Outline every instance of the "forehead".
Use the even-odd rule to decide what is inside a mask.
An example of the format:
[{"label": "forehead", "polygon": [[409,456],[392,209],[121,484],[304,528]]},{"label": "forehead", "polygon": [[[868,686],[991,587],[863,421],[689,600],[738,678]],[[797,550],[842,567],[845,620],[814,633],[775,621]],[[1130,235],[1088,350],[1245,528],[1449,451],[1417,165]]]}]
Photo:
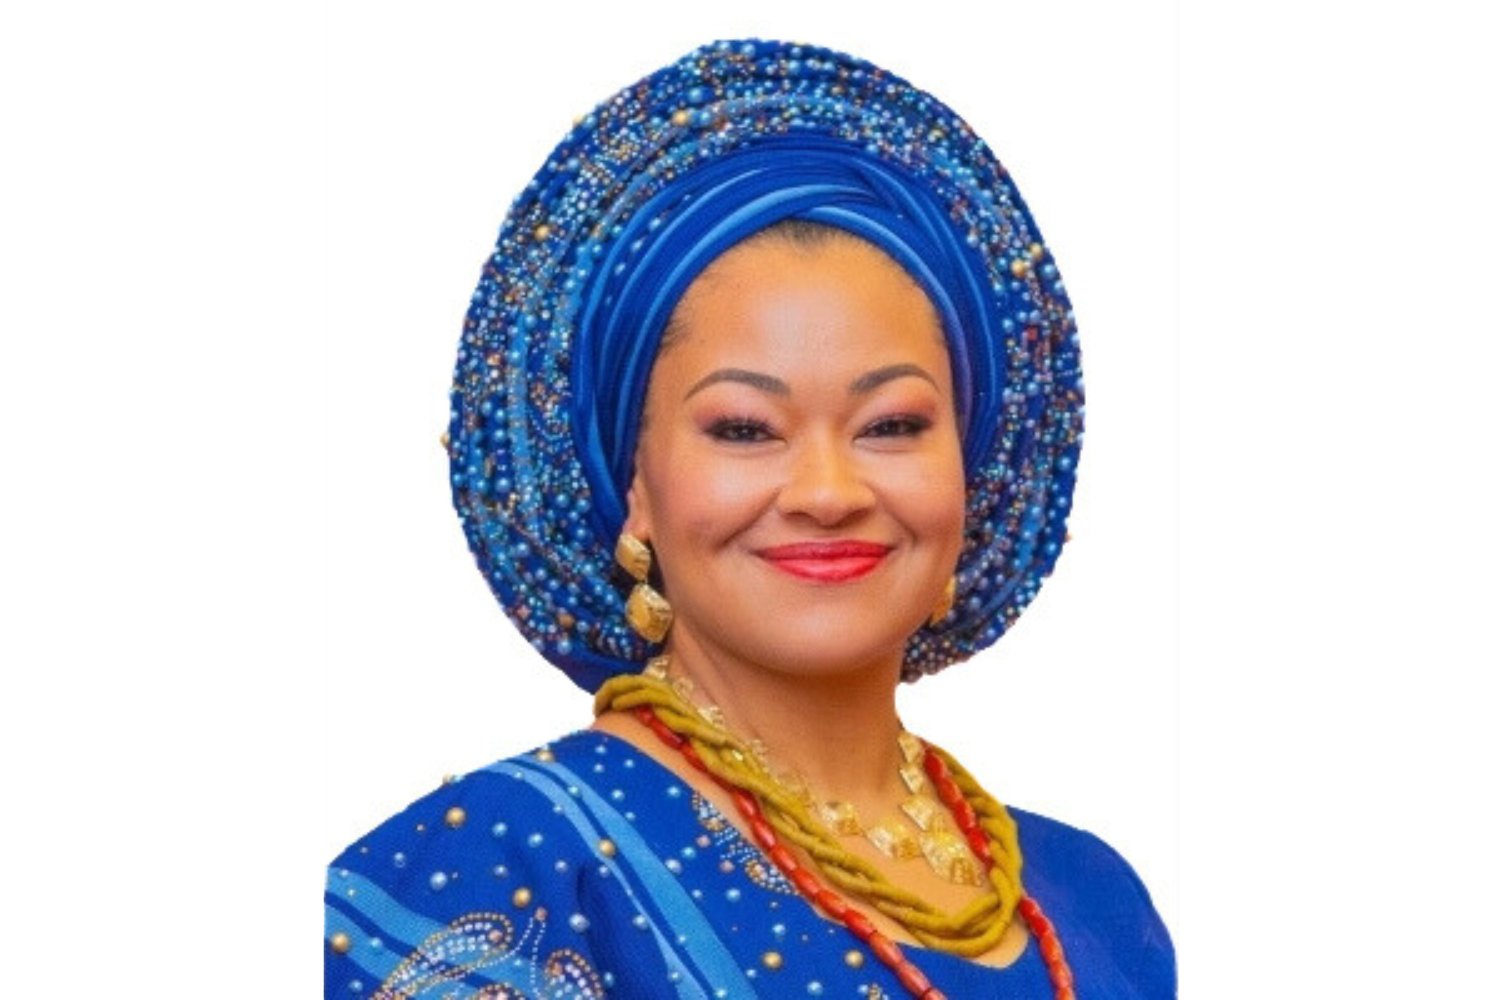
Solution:
[{"label": "forehead", "polygon": [[750,239],[722,255],[690,286],[674,312],[667,345],[659,361],[659,368],[694,369],[730,364],[811,374],[821,371],[842,372],[862,364],[909,360],[947,378],[947,349],[937,311],[916,281],[887,254],[858,238],[840,234],[810,245],[773,235]]}]

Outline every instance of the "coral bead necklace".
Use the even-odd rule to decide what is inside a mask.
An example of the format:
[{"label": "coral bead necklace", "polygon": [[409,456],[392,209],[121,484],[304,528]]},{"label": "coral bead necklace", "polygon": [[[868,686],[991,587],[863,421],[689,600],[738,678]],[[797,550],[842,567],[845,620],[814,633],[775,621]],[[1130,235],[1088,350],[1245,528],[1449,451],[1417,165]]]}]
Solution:
[{"label": "coral bead necklace", "polygon": [[[861,892],[880,908],[925,944],[959,954],[976,955],[989,951],[1007,928],[1011,911],[1021,917],[1038,946],[1057,1000],[1074,1000],[1072,976],[1056,931],[1035,900],[1020,893],[1019,873],[1020,859],[1013,837],[996,839],[996,830],[1005,831],[993,813],[1004,813],[957,764],[929,745],[921,743],[920,766],[997,892],[948,921],[931,917],[930,908],[899,888],[863,880]],[[598,694],[595,711],[629,710],[665,744],[727,791],[756,841],[771,861],[811,904],[842,924],[871,950],[916,1000],[945,1000],[945,996],[888,936],[881,934],[867,916],[822,881],[790,851],[788,843],[808,849],[825,876],[849,884],[837,864],[830,867],[816,843],[798,843],[802,836],[785,842],[776,825],[787,829],[784,814],[773,822],[761,805],[766,793],[781,811],[786,795],[771,781],[759,789],[744,788],[720,774],[704,758],[704,753],[740,758],[746,754],[736,747],[696,746],[705,731],[718,732],[691,713],[676,711],[686,707],[681,696],[662,679],[635,675],[612,679]],[[946,923],[956,923],[959,931],[942,929]]]}]

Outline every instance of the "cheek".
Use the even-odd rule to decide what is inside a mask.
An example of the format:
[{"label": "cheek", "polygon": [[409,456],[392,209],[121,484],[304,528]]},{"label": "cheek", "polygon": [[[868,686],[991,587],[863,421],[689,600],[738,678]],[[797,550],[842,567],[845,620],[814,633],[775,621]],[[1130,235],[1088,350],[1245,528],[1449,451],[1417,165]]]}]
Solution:
[{"label": "cheek", "polygon": [[938,491],[932,505],[934,533],[943,539],[945,547],[953,549],[955,556],[961,547],[966,524],[966,494],[961,481],[954,486]]},{"label": "cheek", "polygon": [[914,530],[936,548],[952,553],[955,560],[961,548],[966,522],[966,491],[960,464],[936,469],[930,467],[905,482],[903,507]]},{"label": "cheek", "polygon": [[668,534],[676,543],[698,550],[714,547],[724,543],[749,527],[763,512],[773,492],[771,484],[774,480],[766,468],[753,461],[737,461],[708,456],[688,446],[663,455],[650,477],[654,496],[653,509],[657,511],[658,533]]}]

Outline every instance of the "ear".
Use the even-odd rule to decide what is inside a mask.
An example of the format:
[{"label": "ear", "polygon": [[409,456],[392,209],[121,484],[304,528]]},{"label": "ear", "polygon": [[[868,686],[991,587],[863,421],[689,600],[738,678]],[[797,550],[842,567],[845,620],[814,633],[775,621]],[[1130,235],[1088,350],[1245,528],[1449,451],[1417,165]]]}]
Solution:
[{"label": "ear", "polygon": [[623,530],[646,542],[650,542],[652,520],[649,505],[646,499],[646,491],[638,468],[627,491],[626,500],[627,511]]}]

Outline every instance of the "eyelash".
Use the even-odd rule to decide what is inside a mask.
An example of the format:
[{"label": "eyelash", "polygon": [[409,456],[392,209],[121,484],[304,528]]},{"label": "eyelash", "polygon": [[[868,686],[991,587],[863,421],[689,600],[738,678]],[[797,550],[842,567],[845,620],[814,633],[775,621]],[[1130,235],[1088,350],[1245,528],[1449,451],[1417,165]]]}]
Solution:
[{"label": "eyelash", "polygon": [[714,439],[731,443],[755,443],[768,439],[771,435],[769,425],[763,421],[752,418],[740,417],[726,417],[714,421],[707,430],[708,435]]},{"label": "eyelash", "polygon": [[[931,426],[931,421],[922,416],[907,414],[897,414],[878,419],[866,428],[864,434],[869,434],[879,428],[886,428],[887,432],[874,435],[880,437],[916,437]],[[896,428],[892,433],[890,428]]]},{"label": "eyelash", "polygon": [[[708,427],[707,434],[715,439],[731,443],[757,443],[773,437],[770,425],[761,420],[745,417],[726,417],[715,421]],[[860,436],[887,437],[916,437],[931,427],[931,421],[924,417],[906,414],[898,414],[880,418],[866,427]]]}]

